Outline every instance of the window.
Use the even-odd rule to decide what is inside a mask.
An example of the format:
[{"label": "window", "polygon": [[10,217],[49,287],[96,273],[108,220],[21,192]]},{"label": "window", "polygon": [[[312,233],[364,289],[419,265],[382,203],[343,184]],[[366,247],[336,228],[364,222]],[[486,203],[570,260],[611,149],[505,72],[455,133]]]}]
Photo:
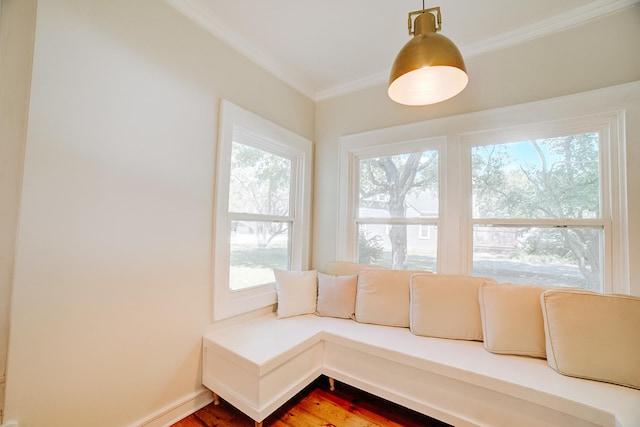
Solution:
[{"label": "window", "polygon": [[[358,262],[382,265],[398,269],[418,269],[435,270],[437,262],[437,239],[432,239],[431,235],[437,235],[439,216],[439,152],[438,141],[432,140],[372,149],[366,149],[354,154],[352,162],[357,171],[352,194],[357,195],[352,200],[353,219],[350,226],[355,237],[354,256]],[[419,151],[410,151],[417,146],[421,147]]]},{"label": "window", "polygon": [[431,239],[431,234],[434,228],[434,226],[424,224],[420,224],[419,229],[419,238],[422,239]]},{"label": "window", "polygon": [[610,216],[602,202],[602,174],[607,174],[607,164],[601,161],[602,146],[606,147],[606,133],[595,130],[586,130],[579,133],[560,133],[556,136],[535,138],[504,143],[471,146],[471,180],[473,247],[472,273],[476,275],[492,277],[499,281],[508,282],[577,287],[598,291],[604,291],[604,250],[605,232],[610,233]]},{"label": "window", "polygon": [[[294,218],[290,215],[291,188],[291,175],[293,160],[270,152],[234,141],[232,145],[230,175],[229,219],[231,223],[230,244],[229,286],[232,291],[258,286],[274,281],[273,268],[286,269],[290,267],[291,242],[290,235]],[[241,140],[249,140],[239,132],[233,139]]]},{"label": "window", "polygon": [[214,321],[270,305],[276,302],[273,269],[307,269],[310,202],[311,142],[223,100],[221,112],[221,126],[218,155],[218,172],[216,201],[214,268]]},{"label": "window", "polygon": [[[619,109],[627,96],[624,89],[613,90],[433,120],[342,137],[341,146],[338,258],[402,269],[426,269],[445,274],[469,274],[492,277],[502,282],[576,287],[603,292],[629,293],[626,191],[624,148],[625,111]],[[610,108],[613,112],[598,112],[598,108]]]}]

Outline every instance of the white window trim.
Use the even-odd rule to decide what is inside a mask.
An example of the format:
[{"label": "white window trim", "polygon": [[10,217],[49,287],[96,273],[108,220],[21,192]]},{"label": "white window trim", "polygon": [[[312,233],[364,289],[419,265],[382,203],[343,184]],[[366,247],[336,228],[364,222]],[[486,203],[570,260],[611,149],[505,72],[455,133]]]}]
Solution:
[{"label": "white window trim", "polygon": [[[217,159],[217,175],[214,214],[213,259],[213,320],[216,321],[242,314],[275,304],[277,300],[274,283],[236,291],[229,290],[229,255],[230,215],[228,211],[231,152],[234,130],[241,130],[243,134],[255,136],[255,140],[249,145],[292,159],[292,195],[289,215],[293,220],[291,234],[291,270],[304,270],[308,268],[311,206],[312,152],[312,142],[240,107],[224,99],[221,104]],[[260,220],[269,219],[261,215]]]},{"label": "white window trim", "polygon": [[[356,218],[360,200],[355,196],[359,190],[359,178],[356,173],[360,159],[381,156],[390,156],[395,154],[431,150],[438,151],[439,161],[442,162],[442,157],[444,153],[446,140],[442,137],[437,137],[425,139],[417,139],[394,143],[381,139],[379,143],[373,143],[364,139],[357,138],[351,139],[347,137],[341,139],[340,182],[339,201],[340,205],[338,221],[339,230],[345,231],[338,240],[339,245],[337,249],[338,259],[342,259],[355,261],[357,256],[356,251],[357,223],[412,224],[429,224],[439,226],[439,218],[377,218],[369,220]],[[444,190],[442,172],[443,168],[439,167],[439,194],[443,194]],[[342,177],[349,176],[349,181],[343,183]]]},{"label": "white window trim", "polygon": [[[618,259],[613,248],[618,244],[619,237],[613,231],[614,216],[612,210],[612,205],[618,204],[617,195],[611,196],[612,189],[617,187],[620,175],[613,172],[618,169],[618,163],[612,151],[618,145],[612,141],[619,141],[617,133],[617,123],[624,122],[624,112],[615,112],[547,122],[529,124],[507,129],[496,129],[479,132],[468,133],[461,135],[463,173],[465,185],[464,193],[471,195],[471,148],[475,146],[488,145],[546,138],[562,135],[569,135],[596,132],[600,135],[600,174],[600,203],[601,217],[596,219],[514,219],[492,218],[473,219],[470,196],[466,198],[461,210],[465,218],[467,234],[467,247],[473,246],[472,233],[474,225],[483,224],[513,226],[530,226],[535,227],[539,225],[556,226],[591,226],[602,227],[605,236],[603,252],[603,288],[604,293],[623,292],[614,285],[620,281],[615,272],[624,270],[624,266],[618,265]],[[466,271],[472,271],[472,260],[470,255],[466,267]]]},{"label": "white window trim", "polygon": [[[627,135],[632,133],[640,138],[640,125],[626,121],[626,116],[630,111],[636,118],[640,113],[640,81],[628,84],[547,100],[420,122],[340,137],[340,155],[338,217],[338,229],[336,243],[337,259],[355,261],[355,235],[351,224],[354,218],[354,210],[350,203],[357,177],[352,176],[356,170],[356,158],[361,153],[381,147],[394,151],[393,146],[409,141],[423,141],[439,137],[446,142],[440,153],[440,221],[438,229],[438,272],[449,274],[469,274],[471,262],[470,200],[462,200],[469,191],[462,188],[468,181],[465,154],[463,139],[468,143],[475,135],[497,130],[511,130],[517,133],[519,128],[572,120],[576,123],[598,119],[605,120],[609,133],[609,145],[605,159],[609,166],[610,191],[605,202],[610,203],[611,235],[611,246],[604,249],[605,262],[610,268],[604,284],[606,291],[630,294],[627,194],[625,152]],[[441,244],[445,241],[460,241],[460,246]]]}]

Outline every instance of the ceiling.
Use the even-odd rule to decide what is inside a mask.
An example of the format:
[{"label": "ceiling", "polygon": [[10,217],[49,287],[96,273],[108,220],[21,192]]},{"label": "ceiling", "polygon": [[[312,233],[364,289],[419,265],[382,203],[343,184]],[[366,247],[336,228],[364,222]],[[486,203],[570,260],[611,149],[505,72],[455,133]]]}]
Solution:
[{"label": "ceiling", "polygon": [[[321,0],[313,2],[308,0],[164,0],[191,19],[312,99],[319,100],[387,81],[391,65],[398,51],[410,38],[407,32],[407,12],[423,9],[420,0]],[[425,4],[427,8],[440,6],[442,18],[442,34],[451,39],[460,49],[464,57],[468,58],[490,50],[503,48],[570,27],[630,5],[640,0],[485,0],[481,1],[461,0],[430,1]]]}]

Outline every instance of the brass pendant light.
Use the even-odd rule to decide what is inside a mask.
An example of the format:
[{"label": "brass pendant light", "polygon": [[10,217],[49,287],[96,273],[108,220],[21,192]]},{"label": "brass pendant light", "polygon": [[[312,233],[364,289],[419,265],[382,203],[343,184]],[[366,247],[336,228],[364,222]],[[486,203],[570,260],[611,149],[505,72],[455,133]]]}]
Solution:
[{"label": "brass pendant light", "polygon": [[412,106],[434,104],[448,99],[460,93],[466,86],[468,82],[468,78],[464,61],[460,52],[453,42],[446,37],[436,32],[441,30],[441,16],[439,7],[425,9],[423,4],[423,10],[410,12],[408,18],[409,34],[414,36],[399,52],[393,64],[389,80],[388,95],[394,101],[401,104]]}]

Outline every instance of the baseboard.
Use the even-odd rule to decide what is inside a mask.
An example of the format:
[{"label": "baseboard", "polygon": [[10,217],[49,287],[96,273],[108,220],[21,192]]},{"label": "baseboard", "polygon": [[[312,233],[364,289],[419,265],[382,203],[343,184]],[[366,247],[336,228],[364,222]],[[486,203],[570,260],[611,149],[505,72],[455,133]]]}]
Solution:
[{"label": "baseboard", "polygon": [[130,425],[129,427],[167,427],[184,418],[212,402],[213,398],[212,392],[205,387],[175,402],[170,404],[141,420]]},{"label": "baseboard", "polygon": [[4,398],[5,393],[6,379],[5,375],[1,375],[3,376],[0,376],[0,423],[4,422]]}]

